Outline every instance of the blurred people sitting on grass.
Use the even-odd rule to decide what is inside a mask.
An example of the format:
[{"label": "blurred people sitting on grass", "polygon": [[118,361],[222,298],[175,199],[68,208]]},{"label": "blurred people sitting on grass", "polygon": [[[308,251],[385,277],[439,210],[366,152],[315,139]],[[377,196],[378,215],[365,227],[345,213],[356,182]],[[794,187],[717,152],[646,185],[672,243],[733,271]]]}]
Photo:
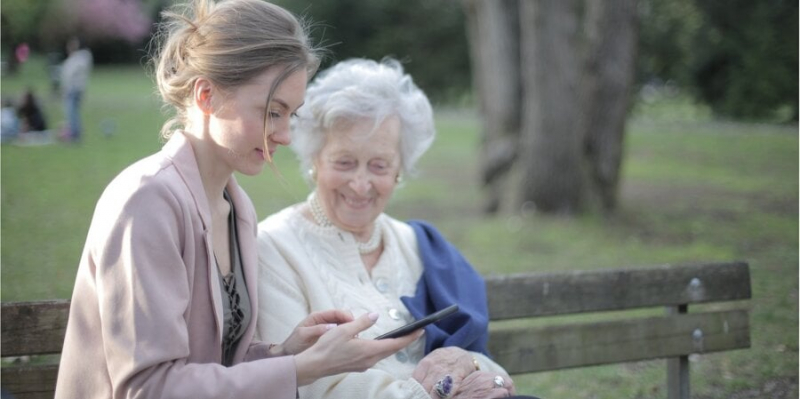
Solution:
[{"label": "blurred people sitting on grass", "polygon": [[81,114],[81,106],[85,93],[93,63],[93,58],[91,53],[88,49],[82,48],[80,38],[73,37],[68,40],[66,47],[68,56],[61,67],[60,88],[64,98],[64,108],[67,121],[66,127],[61,134],[61,138],[66,141],[73,141],[77,142],[81,140],[82,129]]},{"label": "blurred people sitting on grass", "polygon": [[19,119],[19,133],[14,143],[18,145],[40,145],[51,144],[53,141],[52,131],[47,128],[47,122],[43,110],[37,97],[32,89],[27,89],[23,95],[20,103],[17,109],[17,115]]},{"label": "blurred people sitting on grass", "polygon": [[16,108],[13,101],[8,97],[2,97],[2,108],[0,111],[0,122],[2,126],[0,134],[0,142],[4,143],[8,143],[16,139],[18,136],[20,128],[20,124]]},{"label": "blurred people sitting on grass", "polygon": [[38,100],[32,89],[27,89],[23,95],[17,111],[20,121],[20,133],[43,131],[47,130],[47,125],[45,117]]}]

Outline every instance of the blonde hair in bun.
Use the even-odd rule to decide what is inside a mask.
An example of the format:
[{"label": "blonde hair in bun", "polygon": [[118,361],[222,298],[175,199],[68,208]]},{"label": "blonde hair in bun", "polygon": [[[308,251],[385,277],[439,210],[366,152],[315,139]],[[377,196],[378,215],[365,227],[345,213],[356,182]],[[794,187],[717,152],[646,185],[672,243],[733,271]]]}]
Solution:
[{"label": "blonde hair in bun", "polygon": [[161,136],[166,140],[175,129],[186,126],[187,108],[191,102],[194,83],[200,77],[206,77],[222,90],[231,90],[246,84],[266,70],[275,67],[283,67],[283,71],[276,79],[265,100],[268,105],[275,90],[289,74],[305,68],[311,77],[319,66],[320,49],[312,47],[308,36],[307,25],[283,8],[261,0],[195,0],[176,6],[162,14],[163,19],[150,44],[152,65],[158,90],[166,109],[174,109],[175,115],[162,125]]}]

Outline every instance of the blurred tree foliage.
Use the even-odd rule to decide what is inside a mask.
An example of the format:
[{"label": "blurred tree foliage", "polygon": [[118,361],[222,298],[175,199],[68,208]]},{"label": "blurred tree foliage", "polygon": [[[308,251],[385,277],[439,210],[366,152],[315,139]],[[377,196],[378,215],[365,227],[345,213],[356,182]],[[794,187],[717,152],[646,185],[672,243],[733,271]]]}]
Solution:
[{"label": "blurred tree foliage", "polygon": [[312,35],[318,44],[326,45],[330,54],[324,61],[322,69],[337,61],[353,57],[363,57],[377,60],[389,56],[400,60],[419,86],[431,97],[432,101],[456,101],[470,91],[471,82],[469,57],[463,10],[459,1],[419,0],[372,0],[368,1],[358,0],[275,0],[276,3],[313,22]]},{"label": "blurred tree foliage", "polygon": [[13,62],[12,54],[16,45],[20,43],[27,43],[34,52],[42,54],[47,53],[51,63],[55,61],[52,57],[65,56],[64,46],[67,39],[75,35],[81,38],[83,43],[91,47],[97,63],[138,61],[144,53],[140,50],[148,40],[152,22],[168,0],[4,0],[1,7],[2,23],[2,51],[4,61]]},{"label": "blurred tree foliage", "polygon": [[[671,82],[691,93],[700,101],[707,103],[721,116],[750,119],[798,118],[798,0],[641,0],[640,53],[637,76],[638,83]],[[381,58],[389,55],[400,59],[416,81],[436,101],[459,101],[470,92],[471,78],[464,13],[460,1],[416,0],[274,0],[278,4],[314,22],[313,36],[317,42],[328,46],[330,53],[323,66],[351,57]],[[15,44],[27,42],[35,53],[62,52],[64,40],[78,28],[64,15],[76,0],[2,0],[2,52],[4,61],[9,61]],[[91,40],[96,62],[141,62],[146,39],[130,44],[119,37],[104,37]],[[138,0],[145,15],[157,21],[159,12],[177,0]],[[129,2],[133,0],[101,0]]]},{"label": "blurred tree foliage", "polygon": [[798,2],[794,0],[763,0],[759,1],[741,0],[643,0],[638,79],[640,83],[671,81],[690,92],[699,100],[711,106],[715,113],[721,116],[740,119],[767,120],[781,119],[798,121]]},{"label": "blurred tree foliage", "polygon": [[5,49],[5,44],[27,42],[37,45],[41,26],[38,21],[42,21],[50,8],[52,8],[52,0],[33,1],[27,0],[4,0],[2,3],[2,41]]}]

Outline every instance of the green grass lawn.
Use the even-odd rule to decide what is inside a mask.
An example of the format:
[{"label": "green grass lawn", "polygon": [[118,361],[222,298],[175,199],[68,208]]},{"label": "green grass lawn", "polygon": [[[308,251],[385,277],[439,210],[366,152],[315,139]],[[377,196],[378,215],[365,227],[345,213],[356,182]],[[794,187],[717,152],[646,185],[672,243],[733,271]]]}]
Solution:
[{"label": "green grass lawn", "polygon": [[[419,177],[407,181],[397,192],[387,212],[401,219],[422,218],[434,221],[483,274],[604,268],[713,260],[746,260],[751,266],[753,300],[745,305],[751,308],[752,349],[692,357],[692,390],[695,398],[727,398],[734,392],[763,389],[776,381],[795,381],[790,397],[797,397],[798,347],[798,128],[715,122],[683,101],[664,110],[652,104],[638,110],[628,127],[619,212],[610,218],[587,216],[572,219],[531,214],[485,217],[480,214],[481,193],[477,177],[478,122],[471,112],[438,112],[438,140],[421,161]],[[158,131],[164,119],[151,82],[139,67],[96,68],[84,107],[86,131],[83,144],[28,147],[5,145],[0,149],[2,301],[68,298],[95,203],[108,181],[128,164],[159,149]],[[665,366],[663,360],[517,376],[518,390],[549,398],[665,398]],[[305,198],[308,191],[291,152],[283,148],[275,157],[280,176],[268,169],[258,177],[238,177],[254,201],[260,218]],[[57,127],[63,119],[59,99],[50,97],[42,63],[36,59],[24,66],[21,75],[2,79],[2,95],[17,97],[25,87],[32,86],[42,98],[50,124]],[[115,125],[113,135],[105,136],[100,126]],[[765,393],[760,397],[784,397]]]}]

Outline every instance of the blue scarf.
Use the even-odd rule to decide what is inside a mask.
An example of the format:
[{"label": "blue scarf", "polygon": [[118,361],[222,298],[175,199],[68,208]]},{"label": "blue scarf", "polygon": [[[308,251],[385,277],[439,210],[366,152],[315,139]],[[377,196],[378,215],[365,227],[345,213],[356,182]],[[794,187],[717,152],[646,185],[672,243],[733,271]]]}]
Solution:
[{"label": "blue scarf", "polygon": [[408,223],[415,231],[420,255],[424,270],[413,297],[401,297],[401,300],[415,318],[419,319],[453,304],[457,304],[460,308],[457,312],[436,323],[425,326],[425,354],[429,353],[435,349],[448,346],[456,346],[469,351],[478,352],[488,355],[486,345],[488,338],[488,311],[485,285],[483,279],[453,245],[448,242],[432,225],[423,221],[409,221]]}]

